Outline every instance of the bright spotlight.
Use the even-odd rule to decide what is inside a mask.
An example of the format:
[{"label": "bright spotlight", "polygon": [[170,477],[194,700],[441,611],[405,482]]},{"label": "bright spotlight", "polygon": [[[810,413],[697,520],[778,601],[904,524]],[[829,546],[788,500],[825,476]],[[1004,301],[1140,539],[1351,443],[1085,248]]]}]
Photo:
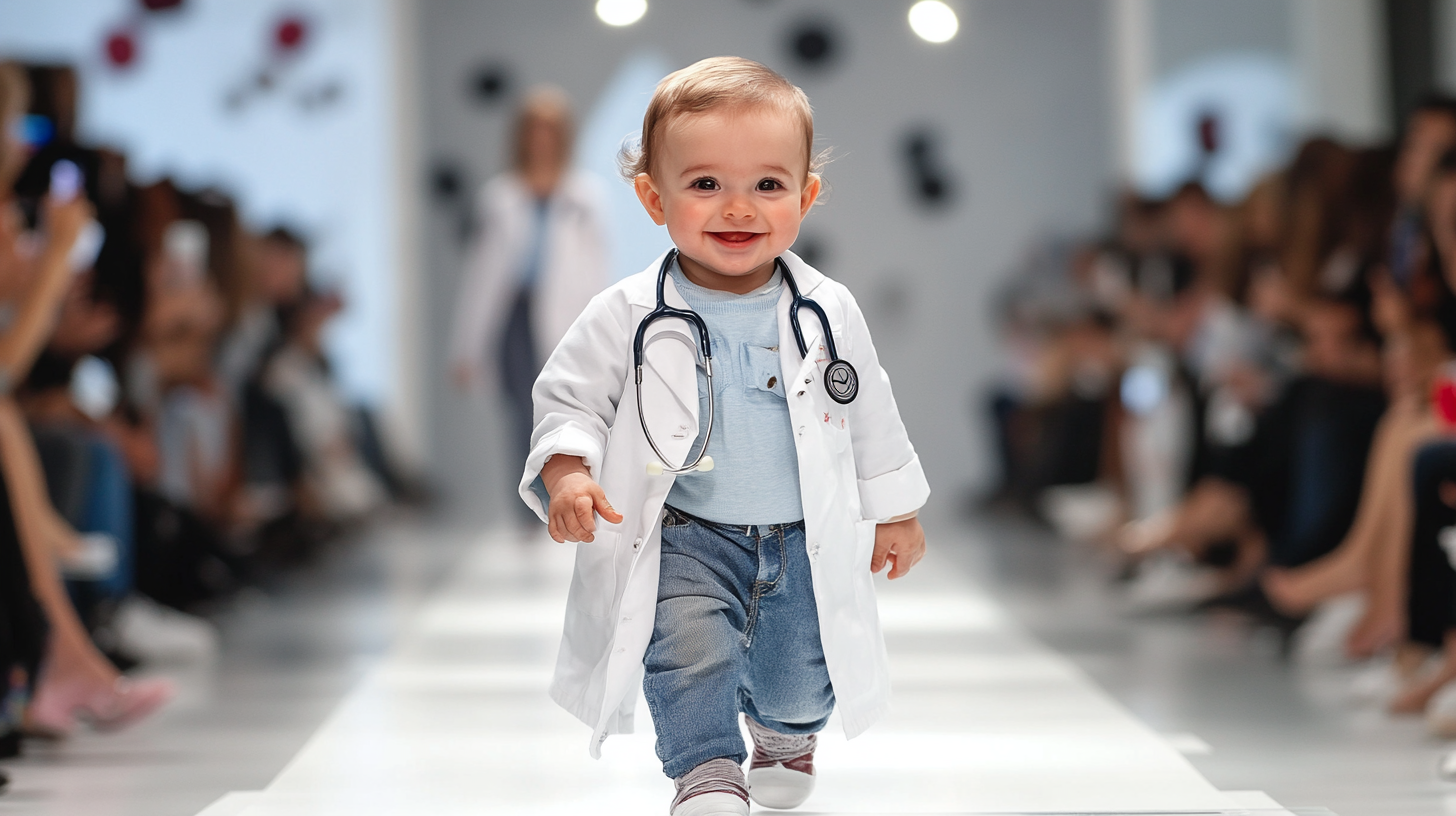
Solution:
[{"label": "bright spotlight", "polygon": [[956,36],[959,26],[957,15],[943,0],[920,0],[910,8],[908,16],[910,27],[920,38],[933,43],[944,43]]},{"label": "bright spotlight", "polygon": [[614,26],[626,26],[636,22],[644,15],[647,9],[647,0],[598,0],[595,7],[596,14],[604,23]]}]

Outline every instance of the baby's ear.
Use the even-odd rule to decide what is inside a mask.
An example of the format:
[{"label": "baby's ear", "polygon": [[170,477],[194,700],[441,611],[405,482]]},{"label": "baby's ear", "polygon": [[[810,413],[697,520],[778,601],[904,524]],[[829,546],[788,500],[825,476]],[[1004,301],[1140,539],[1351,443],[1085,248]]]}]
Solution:
[{"label": "baby's ear", "polygon": [[805,217],[818,200],[823,188],[822,178],[819,174],[810,172],[807,177],[801,196],[801,218]]},{"label": "baby's ear", "polygon": [[661,195],[650,175],[646,173],[640,173],[635,178],[633,184],[637,196],[647,212],[656,224],[660,226],[665,225],[665,215]]}]

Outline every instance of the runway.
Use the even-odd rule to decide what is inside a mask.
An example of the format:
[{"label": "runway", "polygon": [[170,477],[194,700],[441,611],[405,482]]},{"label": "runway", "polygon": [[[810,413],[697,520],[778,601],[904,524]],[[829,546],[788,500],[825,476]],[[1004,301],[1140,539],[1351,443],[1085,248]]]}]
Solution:
[{"label": "runway", "polygon": [[[600,762],[587,757],[588,729],[557,708],[545,696],[571,567],[571,548],[485,534],[472,543],[459,565],[407,623],[392,645],[266,789],[229,793],[198,816],[378,816],[404,814],[663,814],[672,789],[655,759],[645,705],[638,705],[638,733],[609,739]],[[1035,641],[989,594],[943,560],[929,559],[906,580],[881,583],[881,602],[896,691],[894,712],[866,735],[847,743],[833,721],[821,741],[818,790],[801,811],[818,814],[961,813],[1119,814],[1228,813],[1290,814],[1262,793],[1219,791],[1198,772],[1171,741],[1152,731],[1101,690],[1074,664]]]}]

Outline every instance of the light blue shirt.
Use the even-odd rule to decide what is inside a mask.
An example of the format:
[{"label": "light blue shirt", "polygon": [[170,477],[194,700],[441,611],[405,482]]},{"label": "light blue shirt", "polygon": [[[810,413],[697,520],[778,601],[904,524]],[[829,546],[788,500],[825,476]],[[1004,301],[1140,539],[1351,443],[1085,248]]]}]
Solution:
[{"label": "light blue shirt", "polygon": [[533,199],[531,231],[525,254],[518,268],[518,283],[525,288],[534,288],[540,275],[540,269],[545,250],[548,217],[551,201],[547,198]]},{"label": "light blue shirt", "polygon": [[[689,514],[711,521],[736,525],[786,524],[803,519],[796,451],[780,364],[777,306],[784,283],[778,271],[765,286],[743,295],[702,288],[687,280],[675,263],[671,271],[674,283],[685,301],[708,325],[713,351],[714,394],[716,399],[715,423],[707,452],[716,464],[711,471],[678,475],[666,503]],[[699,369],[700,438],[707,419],[706,379]]]}]

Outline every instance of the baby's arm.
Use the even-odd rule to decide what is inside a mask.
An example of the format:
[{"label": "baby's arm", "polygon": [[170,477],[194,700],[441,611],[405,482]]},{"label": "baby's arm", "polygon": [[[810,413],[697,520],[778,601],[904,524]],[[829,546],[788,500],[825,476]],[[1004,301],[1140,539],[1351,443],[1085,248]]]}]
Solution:
[{"label": "baby's arm", "polygon": [[861,501],[866,518],[879,520],[870,568],[879,573],[887,564],[891,567],[888,577],[894,579],[904,575],[926,554],[925,535],[916,514],[928,497],[929,491],[916,453],[908,437],[890,386],[889,378],[882,368],[862,313],[851,296],[846,298],[844,330],[852,358],[861,375],[860,392],[850,407],[852,440]]},{"label": "baby's arm", "polygon": [[[570,512],[581,491],[574,491],[571,497],[558,497],[566,503],[558,505],[557,491],[579,480],[558,478],[576,472],[600,492],[593,478],[601,467],[630,362],[627,331],[631,308],[623,301],[620,291],[610,290],[591,301],[547,361],[532,391],[536,424],[520,487],[522,499],[552,526],[553,535],[567,535],[575,530],[554,522],[560,512]],[[532,486],[538,478],[551,499],[545,508]],[[584,533],[589,536],[593,527],[585,527]]]},{"label": "baby's arm", "polygon": [[548,519],[550,536],[557,542],[590,542],[594,540],[595,522],[594,513],[598,513],[610,523],[619,523],[624,519],[609,503],[602,488],[592,478],[584,460],[580,456],[554,455],[542,467],[540,475],[550,497]]}]

